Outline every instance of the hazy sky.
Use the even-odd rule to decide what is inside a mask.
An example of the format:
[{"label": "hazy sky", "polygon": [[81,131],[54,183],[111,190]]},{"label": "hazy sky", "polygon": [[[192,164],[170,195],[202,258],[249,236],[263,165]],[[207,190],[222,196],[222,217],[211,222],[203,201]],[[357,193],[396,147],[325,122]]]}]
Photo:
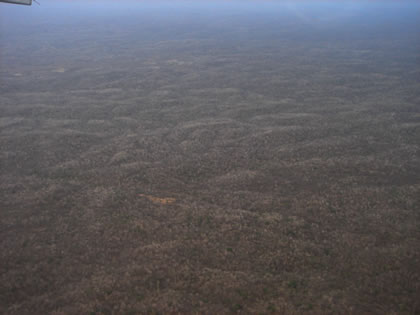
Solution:
[{"label": "hazy sky", "polygon": [[320,1],[316,0],[296,1],[288,1],[244,0],[240,1],[234,0],[219,1],[203,0],[192,1],[126,0],[119,1],[113,0],[39,0],[40,6],[34,3],[31,7],[0,3],[0,26],[3,30],[8,25],[15,25],[29,19],[50,19],[55,20],[60,19],[64,21],[71,20],[76,16],[121,16],[142,13],[164,14],[170,16],[178,13],[197,15],[225,14],[248,15],[285,15],[295,17],[306,23],[325,21],[345,21],[355,16],[363,17],[364,14],[377,19],[386,19],[390,22],[401,19],[403,22],[420,20],[420,1],[363,1],[359,0],[347,1]]}]

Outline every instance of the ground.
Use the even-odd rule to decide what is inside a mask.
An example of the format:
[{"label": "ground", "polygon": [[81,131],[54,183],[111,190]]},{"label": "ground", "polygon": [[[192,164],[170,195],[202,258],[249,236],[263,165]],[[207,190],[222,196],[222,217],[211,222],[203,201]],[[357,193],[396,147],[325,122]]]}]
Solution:
[{"label": "ground", "polygon": [[246,16],[204,28],[187,27],[176,19],[163,25],[153,20],[128,19],[121,24],[81,21],[79,26],[58,25],[50,29],[39,21],[30,34],[18,29],[3,34],[0,79],[0,313],[13,314],[209,313],[414,314],[420,313],[420,134],[419,43],[417,34],[383,31],[373,28],[356,34],[342,25],[338,32],[308,28],[301,31],[285,27],[297,21],[246,23]]}]

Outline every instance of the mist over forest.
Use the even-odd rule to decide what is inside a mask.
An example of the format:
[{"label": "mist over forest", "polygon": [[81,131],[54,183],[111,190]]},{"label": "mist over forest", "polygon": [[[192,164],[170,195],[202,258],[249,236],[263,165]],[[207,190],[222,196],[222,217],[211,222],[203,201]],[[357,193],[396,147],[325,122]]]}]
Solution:
[{"label": "mist over forest", "polygon": [[0,3],[0,314],[419,314],[420,305],[420,2],[398,1],[66,1],[38,0],[41,5],[24,6]]}]

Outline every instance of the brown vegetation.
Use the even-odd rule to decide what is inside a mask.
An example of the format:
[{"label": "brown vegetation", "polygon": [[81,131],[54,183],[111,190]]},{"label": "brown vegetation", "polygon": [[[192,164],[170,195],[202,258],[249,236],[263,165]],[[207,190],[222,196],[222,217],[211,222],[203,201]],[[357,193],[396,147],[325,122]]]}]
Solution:
[{"label": "brown vegetation", "polygon": [[[29,38],[17,28],[2,40],[0,100],[0,313],[11,314],[219,313],[410,314],[420,313],[420,176],[420,96],[418,86],[419,71],[417,34],[360,34],[360,38],[339,39],[316,33],[317,40],[309,40],[288,24],[282,36],[267,39],[270,24],[251,27],[247,20],[225,25],[225,33],[212,36],[193,26],[188,34],[181,24],[158,26],[144,16],[111,30],[102,25],[56,26],[45,32],[34,27]],[[247,39],[240,26],[247,25],[255,40]],[[17,58],[14,54],[19,50],[32,52]],[[150,23],[152,29],[144,30],[140,25]],[[151,41],[148,31],[158,34]]]}]

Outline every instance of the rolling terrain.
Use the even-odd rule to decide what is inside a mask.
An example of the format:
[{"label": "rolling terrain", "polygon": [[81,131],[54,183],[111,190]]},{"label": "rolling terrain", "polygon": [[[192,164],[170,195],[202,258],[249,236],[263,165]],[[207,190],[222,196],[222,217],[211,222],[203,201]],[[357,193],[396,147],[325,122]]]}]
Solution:
[{"label": "rolling terrain", "polygon": [[0,36],[0,313],[9,314],[251,313],[318,314],[418,314],[420,310],[420,39],[416,12],[407,8],[363,8],[346,16],[303,11],[304,15],[269,7],[254,11],[249,7],[219,9],[211,5],[204,14],[199,7],[182,7],[171,14],[156,8],[76,13],[64,18],[64,7],[55,15],[48,4],[35,11],[13,12],[14,16],[28,14],[20,19],[5,18]]}]

